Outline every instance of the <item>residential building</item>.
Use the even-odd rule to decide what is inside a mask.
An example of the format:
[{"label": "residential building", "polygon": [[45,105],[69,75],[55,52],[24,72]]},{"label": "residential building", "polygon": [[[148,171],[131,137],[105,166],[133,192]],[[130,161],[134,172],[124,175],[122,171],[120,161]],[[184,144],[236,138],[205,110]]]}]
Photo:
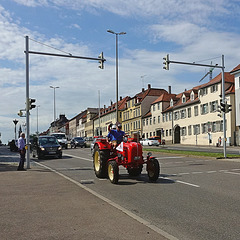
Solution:
[{"label": "residential building", "polygon": [[[95,116],[93,121],[94,129],[94,135],[96,136],[100,135],[105,136],[107,136],[108,132],[108,126],[110,123],[115,124],[116,122],[116,103],[112,103],[111,101],[111,105],[107,107],[104,104],[104,108],[100,109],[100,116],[99,113]],[[125,108],[125,105],[128,100],[130,97],[126,96],[128,97],[122,98],[120,95],[120,99],[118,102],[118,119],[119,123],[122,123],[122,112]],[[100,132],[99,130],[100,128]]]},{"label": "residential building", "polygon": [[[122,121],[123,129],[125,133],[130,135],[130,136],[135,133],[139,133],[141,137],[143,133],[142,122],[142,116],[146,115],[146,114],[149,110],[152,102],[158,98],[158,97],[167,92],[166,90],[162,89],[155,88],[151,88],[151,84],[148,84],[148,89],[146,90],[142,87],[142,91],[138,93],[133,97],[128,99],[126,103],[125,108],[123,111]],[[152,119],[150,116],[149,120],[152,124]]]},{"label": "residential building", "polygon": [[[198,145],[213,145],[215,146],[219,138],[223,139],[223,122],[222,117],[219,117],[218,107],[220,103],[222,75],[220,74],[211,80],[209,82],[185,91],[177,95],[168,93],[162,95],[151,104],[151,113],[146,114],[143,118],[143,132],[145,136],[155,135],[160,136],[167,143],[195,144]],[[226,128],[227,144],[231,145],[234,144],[235,120],[235,111],[226,113]],[[234,77],[229,73],[225,73],[225,90],[226,98],[231,105],[235,106],[234,91]]]}]

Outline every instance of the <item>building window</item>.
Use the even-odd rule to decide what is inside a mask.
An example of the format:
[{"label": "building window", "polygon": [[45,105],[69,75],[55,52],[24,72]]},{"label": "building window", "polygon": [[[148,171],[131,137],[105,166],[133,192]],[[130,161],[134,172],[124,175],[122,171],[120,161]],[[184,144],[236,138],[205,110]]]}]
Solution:
[{"label": "building window", "polygon": [[160,116],[158,116],[158,123],[160,123]]},{"label": "building window", "polygon": [[196,135],[200,134],[200,124],[196,124],[198,125],[193,125],[193,130],[194,132],[193,131],[194,135]]},{"label": "building window", "polygon": [[182,110],[181,111],[181,119],[187,118],[186,117],[186,109]]},{"label": "building window", "polygon": [[145,118],[143,121],[143,126],[145,126]]},{"label": "building window", "polygon": [[160,103],[158,103],[157,106],[158,106],[158,110],[160,110]]},{"label": "building window", "polygon": [[168,130],[166,130],[166,138],[168,135]]},{"label": "building window", "polygon": [[218,86],[219,85],[215,84],[211,86],[211,93],[218,91]]},{"label": "building window", "polygon": [[172,121],[172,112],[169,112],[169,121]]},{"label": "building window", "polygon": [[194,99],[194,92],[192,92],[190,97],[192,102]]},{"label": "building window", "polygon": [[217,110],[218,105],[218,101],[212,101],[214,102],[210,102],[210,112],[216,112]]},{"label": "building window", "polygon": [[216,122],[213,122],[212,125],[212,132],[216,132],[217,130],[217,126]]},{"label": "building window", "polygon": [[170,129],[169,132],[169,136],[172,136],[172,129]]},{"label": "building window", "polygon": [[166,123],[168,120],[168,113],[166,113],[166,118],[165,116],[166,119]]},{"label": "building window", "polygon": [[188,118],[192,117],[191,116],[191,108],[189,108],[187,109],[188,113]]},{"label": "building window", "polygon": [[186,101],[186,97],[184,95],[182,98],[182,103],[185,103]]},{"label": "building window", "polygon": [[170,101],[170,105],[172,108],[173,104],[173,99],[171,99]]},{"label": "building window", "polygon": [[148,125],[148,117],[146,120],[146,125]]},{"label": "building window", "polygon": [[182,136],[186,136],[186,127],[182,127]]},{"label": "building window", "polygon": [[156,124],[156,119],[157,118],[153,117],[153,124]]},{"label": "building window", "polygon": [[192,125],[189,125],[188,128],[188,135],[192,135]]},{"label": "building window", "polygon": [[162,121],[165,122],[165,114],[163,114],[162,117]]},{"label": "building window", "polygon": [[207,114],[208,112],[208,103],[204,104],[203,104],[199,107],[201,107],[201,114],[204,115],[202,114]]},{"label": "building window", "polygon": [[155,111],[155,103],[153,106],[153,111]]},{"label": "building window", "polygon": [[150,125],[152,125],[152,118],[150,118]]},{"label": "building window", "polygon": [[202,124],[202,134],[209,132],[208,131],[208,127],[207,123],[203,123],[205,124]]},{"label": "building window", "polygon": [[195,106],[194,109],[194,115],[197,116],[198,116],[198,106]]},{"label": "building window", "polygon": [[178,120],[179,118],[179,112],[177,111],[175,112],[174,113],[174,120]]}]

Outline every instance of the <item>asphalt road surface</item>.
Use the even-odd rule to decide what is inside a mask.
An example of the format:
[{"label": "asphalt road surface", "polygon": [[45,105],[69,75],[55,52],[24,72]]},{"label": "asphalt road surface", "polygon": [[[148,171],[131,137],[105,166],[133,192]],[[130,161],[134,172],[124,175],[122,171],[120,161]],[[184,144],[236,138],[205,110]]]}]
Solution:
[{"label": "asphalt road surface", "polygon": [[239,206],[240,200],[240,163],[238,160],[232,161],[219,160],[208,158],[197,158],[171,155],[157,154],[154,153],[160,162],[161,172],[159,179],[156,183],[149,183],[145,167],[140,177],[129,177],[126,170],[120,166],[120,177],[118,185],[111,184],[108,179],[98,179],[94,173],[92,159],[89,148],[77,148],[64,150],[62,159],[54,159],[34,160],[72,179],[85,185],[87,189],[103,197],[129,211],[154,225],[159,229],[178,239],[191,240],[200,240],[240,239],[240,210]]}]

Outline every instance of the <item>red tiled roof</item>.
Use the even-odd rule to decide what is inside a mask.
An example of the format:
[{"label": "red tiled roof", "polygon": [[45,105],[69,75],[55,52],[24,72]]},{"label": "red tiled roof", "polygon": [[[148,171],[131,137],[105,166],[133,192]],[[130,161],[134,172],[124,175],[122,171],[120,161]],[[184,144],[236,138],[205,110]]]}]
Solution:
[{"label": "red tiled roof", "polygon": [[235,67],[231,72],[230,70],[230,74],[232,74],[237,71],[240,70],[240,63],[239,65]]},{"label": "red tiled roof", "polygon": [[167,102],[171,100],[171,99],[175,99],[176,98],[176,94],[163,93],[160,97],[155,100],[152,104],[154,104],[158,102]]}]

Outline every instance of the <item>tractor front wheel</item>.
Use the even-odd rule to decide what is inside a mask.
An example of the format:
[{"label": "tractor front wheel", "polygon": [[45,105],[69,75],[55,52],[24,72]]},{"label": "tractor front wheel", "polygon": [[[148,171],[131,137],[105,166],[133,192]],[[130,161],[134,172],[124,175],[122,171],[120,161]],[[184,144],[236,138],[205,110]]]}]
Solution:
[{"label": "tractor front wheel", "polygon": [[152,182],[156,182],[159,176],[160,170],[160,166],[158,160],[156,158],[152,158],[152,160],[151,158],[147,164],[147,169],[149,180]]},{"label": "tractor front wheel", "polygon": [[95,174],[98,178],[106,178],[107,176],[107,161],[109,157],[109,151],[105,150],[106,151],[99,150],[99,148],[97,147],[95,147],[93,157],[93,162]]},{"label": "tractor front wheel", "polygon": [[108,164],[108,176],[111,183],[116,184],[118,183],[119,177],[119,169],[118,165],[116,161],[109,161]]}]

